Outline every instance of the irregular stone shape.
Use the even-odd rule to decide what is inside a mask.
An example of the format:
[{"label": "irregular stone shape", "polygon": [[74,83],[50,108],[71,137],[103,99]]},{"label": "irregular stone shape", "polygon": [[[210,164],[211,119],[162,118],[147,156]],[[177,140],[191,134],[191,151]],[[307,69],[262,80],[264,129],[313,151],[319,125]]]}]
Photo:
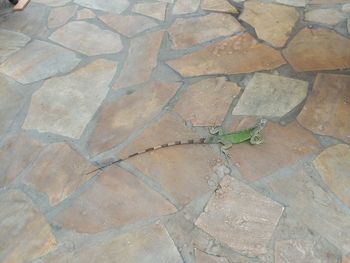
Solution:
[{"label": "irregular stone shape", "polygon": [[222,257],[218,257],[210,255],[207,254],[197,249],[195,251],[196,259],[196,263],[229,263],[226,259]]},{"label": "irregular stone shape", "polygon": [[70,2],[72,0],[33,0],[33,2],[34,2],[47,5],[53,7],[63,6]]},{"label": "irregular stone shape", "polygon": [[96,17],[95,13],[92,10],[85,8],[83,9],[82,9],[77,12],[76,19],[79,20],[92,19]]},{"label": "irregular stone shape", "polygon": [[227,112],[233,100],[240,92],[240,87],[234,83],[226,81],[225,77],[219,77],[217,78],[212,78],[203,80],[189,86],[175,106],[174,111],[181,115],[181,117],[187,121],[191,121],[194,126],[212,126],[219,125],[223,122]]},{"label": "irregular stone shape", "polygon": [[12,182],[23,170],[35,160],[43,148],[43,145],[39,142],[32,139],[21,133],[20,135],[10,138],[5,141],[3,145],[0,149],[0,169],[1,173],[0,178],[0,186],[6,186]]},{"label": "irregular stone shape", "polygon": [[39,158],[35,162],[29,174],[25,178],[25,182],[33,187],[37,190],[47,194],[50,205],[55,205],[62,201],[69,196],[82,184],[92,177],[95,174],[86,174],[95,168],[65,143],[55,143],[50,145],[41,153]]},{"label": "irregular stone shape", "polygon": [[331,70],[350,68],[350,40],[339,35],[333,31],[321,28],[317,29],[312,29],[304,28],[297,34],[289,44],[287,48],[282,51],[285,57],[295,70],[299,72],[304,71]]},{"label": "irregular stone shape", "polygon": [[72,263],[91,262],[110,262],[147,263],[165,262],[168,263],[183,263],[180,255],[164,226],[158,224],[154,224],[134,231],[115,236],[109,237],[88,245],[84,241],[84,246],[71,253],[64,253],[47,257],[41,262],[46,263],[64,263],[68,262]]},{"label": "irregular stone shape", "polygon": [[191,18],[178,18],[171,26],[168,31],[172,42],[172,49],[181,49],[188,48],[213,39],[234,34],[240,32],[244,30],[239,23],[235,18],[228,14],[213,13],[208,15],[199,17]]},{"label": "irregular stone shape", "polygon": [[252,256],[262,255],[267,253],[267,246],[271,238],[275,228],[283,211],[283,206],[255,191],[246,185],[231,177],[227,176],[221,181],[220,187],[213,195],[209,201],[204,211],[197,220],[195,224],[221,242],[225,243],[234,250],[247,255]]},{"label": "irregular stone shape", "polygon": [[[211,188],[208,182],[216,179],[210,176],[215,173],[214,166],[218,157],[213,153],[208,146],[198,145],[194,146],[192,145],[187,147],[185,146],[168,148],[141,155],[127,161],[144,174],[155,180],[166,192],[171,194],[177,201],[180,205],[184,205],[198,197],[210,191]],[[187,140],[193,138],[198,138],[198,136],[185,127],[182,122],[176,121],[174,117],[167,116],[159,122],[143,132],[131,145],[121,152],[120,156],[127,156],[131,154],[151,147],[178,140]]]},{"label": "irregular stone shape", "polygon": [[329,148],[322,152],[313,162],[316,168],[323,179],[332,192],[334,192],[341,201],[345,204],[350,207],[350,179],[349,175],[350,167],[350,147],[345,144],[340,144]]},{"label": "irregular stone shape", "polygon": [[85,128],[101,104],[108,92],[110,83],[116,71],[117,66],[115,62],[103,59],[99,59],[72,73],[61,77],[52,78],[44,82],[41,88],[32,94],[32,101],[27,116],[23,125],[23,129],[36,129],[40,132],[50,132],[77,139],[79,139]]},{"label": "irregular stone shape", "polygon": [[10,127],[14,121],[16,116],[22,108],[24,104],[24,100],[22,96],[15,90],[19,86],[16,82],[4,77],[3,75],[0,75],[0,139]]},{"label": "irregular stone shape", "polygon": [[290,207],[301,221],[308,226],[310,230],[318,233],[339,248],[344,254],[349,253],[350,249],[350,215],[349,211],[344,209],[334,197],[329,193],[325,191],[308,176],[306,171],[302,170],[298,170],[288,175],[284,174],[283,176],[272,178],[266,183],[276,197]]},{"label": "irregular stone shape", "polygon": [[166,11],[167,3],[159,2],[154,2],[150,3],[139,3],[134,5],[132,11],[140,14],[154,18],[158,20],[163,21],[165,20]]},{"label": "irregular stone shape", "polygon": [[312,92],[307,101],[302,111],[298,117],[298,121],[305,127],[316,133],[335,137],[350,143],[350,136],[349,132],[350,128],[350,122],[348,121],[350,117],[350,108],[349,104],[350,92],[349,85],[350,87],[350,76],[345,75],[327,74],[318,74],[316,78]]},{"label": "irregular stone shape", "polygon": [[[239,144],[229,150],[231,158],[242,174],[242,175],[250,180],[256,180],[273,173],[279,169],[289,166],[306,156],[319,151],[321,147],[318,142],[313,136],[314,135],[301,127],[295,122],[294,122],[284,127],[273,123],[269,123],[262,132],[265,142],[263,145],[253,146],[248,143]],[[238,127],[239,131],[244,127]]]},{"label": "irregular stone shape", "polygon": [[158,25],[157,23],[153,22],[153,20],[144,16],[134,15],[125,16],[112,14],[105,14],[107,15],[100,16],[99,19],[101,20],[107,25],[121,34],[128,37],[132,37],[135,35]]},{"label": "irregular stone shape", "polygon": [[308,0],[276,0],[276,2],[287,5],[299,7],[305,7],[306,5],[306,1]]},{"label": "irregular stone shape", "polygon": [[157,32],[151,33],[144,36],[138,37],[131,40],[128,56],[124,64],[124,66],[117,81],[113,87],[115,89],[121,88],[144,83],[149,80],[153,70],[157,65],[157,59],[160,46],[164,35],[164,31]]},{"label": "irregular stone shape", "polygon": [[63,74],[68,72],[75,68],[79,64],[80,60],[73,52],[59,46],[50,43],[37,40],[35,40],[8,58],[0,67],[0,71],[23,84],[27,84],[51,77],[57,74]]},{"label": "irregular stone shape", "polygon": [[121,13],[126,9],[127,9],[129,5],[129,1],[128,0],[108,1],[85,0],[74,0],[74,2],[80,5],[85,7],[103,11],[108,12],[120,14]]},{"label": "irregular stone shape", "polygon": [[198,9],[200,4],[200,0],[190,0],[192,1],[184,0],[177,0],[174,5],[172,11],[173,14],[175,15],[179,15],[191,13],[196,12]]},{"label": "irregular stone shape", "polygon": [[346,16],[342,13],[336,9],[314,9],[316,10],[312,10],[305,13],[305,20],[318,23],[331,25],[335,25],[346,19]]},{"label": "irregular stone shape", "polygon": [[226,0],[202,0],[201,5],[200,4],[201,9],[209,11],[220,12],[236,14],[238,13],[238,10]]},{"label": "irregular stone shape", "polygon": [[73,17],[77,9],[77,6],[73,5],[71,5],[69,6],[59,7],[51,10],[51,11],[48,18],[48,27],[51,28],[56,28],[61,26],[67,23],[70,18]]},{"label": "irregular stone shape", "polygon": [[269,47],[258,43],[252,36],[247,33],[244,33],[211,45],[200,50],[176,59],[167,62],[170,66],[184,77],[189,77],[205,75],[222,74],[234,74],[247,73],[262,70],[267,70],[276,68],[284,64],[285,62],[280,53]]},{"label": "irregular stone shape", "polygon": [[26,45],[30,40],[31,39],[27,36],[23,34],[16,32],[0,29],[0,62],[1,62],[6,59],[4,58],[16,52]]},{"label": "irregular stone shape", "polygon": [[[42,214],[36,209],[30,199],[20,191],[14,190],[0,193],[0,248],[1,246],[0,257],[2,263],[13,263],[11,262],[21,263],[28,262],[38,257],[42,256],[55,249],[56,243],[55,237],[53,235],[50,228]],[[9,238],[11,238],[11,242],[9,242]]]},{"label": "irregular stone shape", "polygon": [[268,42],[277,47],[283,47],[287,41],[290,34],[295,24],[299,17],[297,10],[293,7],[290,7],[277,4],[269,3],[265,3],[253,0],[245,2],[244,6],[244,10],[240,18],[254,27],[257,34],[259,38],[264,40]]},{"label": "irregular stone shape", "polygon": [[282,117],[286,114],[291,111],[297,106],[306,98],[308,90],[308,82],[279,76],[261,73],[255,73],[253,78],[250,81],[244,91],[239,101],[235,107],[232,114],[235,115],[250,115],[255,116],[278,117]]},{"label": "irregular stone shape", "polygon": [[135,223],[142,220],[147,220],[176,212],[176,208],[165,200],[162,196],[148,187],[134,176],[114,166],[109,168],[101,175],[98,178],[94,185],[82,194],[71,206],[60,213],[55,220],[56,223],[68,229],[71,229],[80,233],[95,233],[107,230],[113,228]]},{"label": "irregular stone shape", "polygon": [[142,127],[157,115],[168,102],[172,96],[174,96],[179,84],[175,84],[151,82],[147,84],[141,89],[130,95],[125,95],[118,100],[105,105],[103,107],[95,128],[88,142],[90,151],[94,154],[100,153],[110,149],[114,146],[122,142],[129,137],[132,132]]},{"label": "irregular stone shape", "polygon": [[106,30],[102,30],[94,24],[88,23],[84,21],[75,21],[67,24],[56,31],[48,38],[64,46],[80,52],[90,56],[113,53],[117,53],[122,50],[123,46],[119,35],[111,31]]}]

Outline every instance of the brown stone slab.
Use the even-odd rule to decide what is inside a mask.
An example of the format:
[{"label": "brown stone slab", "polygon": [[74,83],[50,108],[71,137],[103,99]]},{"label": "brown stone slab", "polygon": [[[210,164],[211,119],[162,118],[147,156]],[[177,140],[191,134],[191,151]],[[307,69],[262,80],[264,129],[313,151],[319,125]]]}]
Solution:
[{"label": "brown stone slab", "polygon": [[21,11],[29,4],[30,0],[19,0],[18,2],[13,8],[14,11]]}]

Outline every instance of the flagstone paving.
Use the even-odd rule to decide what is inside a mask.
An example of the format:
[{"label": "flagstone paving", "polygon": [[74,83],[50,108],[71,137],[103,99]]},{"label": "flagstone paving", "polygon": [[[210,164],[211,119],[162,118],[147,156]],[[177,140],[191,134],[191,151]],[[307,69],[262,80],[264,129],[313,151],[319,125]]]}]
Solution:
[{"label": "flagstone paving", "polygon": [[[146,263],[350,263],[350,257],[350,26],[350,0],[100,0],[32,0],[23,12],[1,11],[0,20],[0,263],[115,263],[119,262]],[[182,145],[151,151],[151,147],[175,141],[207,137],[209,126],[222,126],[225,131],[237,131],[253,126],[259,118],[267,118],[268,122],[262,133],[264,144],[256,145],[245,143],[234,145],[225,157],[218,145]],[[90,173],[98,167],[146,149],[146,153]]]}]

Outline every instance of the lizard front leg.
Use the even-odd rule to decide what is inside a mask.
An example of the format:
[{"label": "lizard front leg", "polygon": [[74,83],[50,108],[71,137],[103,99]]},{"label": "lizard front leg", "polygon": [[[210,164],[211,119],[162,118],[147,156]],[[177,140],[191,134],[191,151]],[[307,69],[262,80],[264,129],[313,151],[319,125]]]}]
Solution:
[{"label": "lizard front leg", "polygon": [[228,158],[229,156],[229,154],[227,150],[231,148],[233,146],[232,142],[228,141],[224,140],[226,141],[222,141],[221,139],[220,143],[224,144],[223,145],[221,148],[221,152],[224,153]]},{"label": "lizard front leg", "polygon": [[222,128],[223,127],[210,127],[209,129],[209,133],[213,135],[214,135],[218,134],[219,136],[224,134],[224,132]]}]

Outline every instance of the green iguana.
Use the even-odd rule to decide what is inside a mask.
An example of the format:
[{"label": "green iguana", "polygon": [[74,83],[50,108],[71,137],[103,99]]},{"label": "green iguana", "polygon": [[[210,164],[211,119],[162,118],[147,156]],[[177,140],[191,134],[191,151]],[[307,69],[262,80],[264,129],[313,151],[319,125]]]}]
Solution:
[{"label": "green iguana", "polygon": [[177,141],[170,143],[163,144],[158,146],[152,147],[136,153],[134,153],[124,158],[119,159],[108,164],[100,167],[88,173],[89,174],[105,168],[109,166],[126,160],[132,157],[149,152],[160,149],[172,146],[180,145],[193,144],[222,144],[221,151],[227,156],[227,150],[232,147],[233,144],[238,144],[249,140],[251,144],[256,145],[261,144],[264,142],[262,137],[260,133],[267,123],[267,119],[261,119],[257,124],[250,128],[241,131],[230,133],[225,134],[221,127],[212,127],[209,131],[212,136],[197,139],[193,139],[182,141]]}]

